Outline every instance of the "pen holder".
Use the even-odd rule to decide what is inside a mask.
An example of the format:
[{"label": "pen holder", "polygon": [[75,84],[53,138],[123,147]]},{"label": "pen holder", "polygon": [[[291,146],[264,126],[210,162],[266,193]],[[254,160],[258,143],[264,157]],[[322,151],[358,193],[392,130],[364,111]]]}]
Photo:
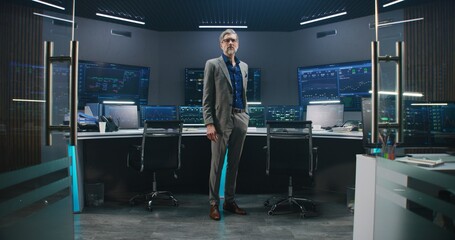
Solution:
[{"label": "pen holder", "polygon": [[395,152],[396,146],[394,145],[383,145],[382,148],[382,156],[387,159],[391,160],[395,160]]}]

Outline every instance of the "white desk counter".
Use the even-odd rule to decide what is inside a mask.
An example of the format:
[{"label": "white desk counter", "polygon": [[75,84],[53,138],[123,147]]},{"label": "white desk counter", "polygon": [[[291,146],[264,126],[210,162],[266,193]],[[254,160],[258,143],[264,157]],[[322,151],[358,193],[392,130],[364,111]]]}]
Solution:
[{"label": "white desk counter", "polygon": [[[144,129],[140,129],[122,129],[118,131],[114,132],[98,133],[100,132],[78,132],[78,140],[92,139],[115,138],[122,138],[141,137]],[[349,139],[355,139],[362,140],[362,132],[355,132],[357,131],[349,132],[334,132],[323,130],[319,131],[313,131],[313,138],[326,138]],[[206,130],[205,128],[183,128],[182,136],[205,136]],[[249,127],[247,134],[249,136],[266,136],[266,128],[259,128]]]}]

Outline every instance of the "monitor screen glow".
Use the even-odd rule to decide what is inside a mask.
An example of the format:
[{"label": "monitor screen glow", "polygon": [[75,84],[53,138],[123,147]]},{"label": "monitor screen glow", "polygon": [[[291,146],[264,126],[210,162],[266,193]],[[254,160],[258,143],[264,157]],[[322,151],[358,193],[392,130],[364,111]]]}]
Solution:
[{"label": "monitor screen glow", "polygon": [[119,128],[120,129],[138,129],[139,127],[139,123],[137,107],[136,105],[104,105],[104,115],[112,118],[114,122]]},{"label": "monitor screen glow", "polygon": [[306,114],[306,121],[312,121],[312,125],[319,125],[324,128],[338,126],[342,126],[344,121],[344,104],[332,104],[322,105],[319,104],[315,105],[307,105]]},{"label": "monitor screen glow", "polygon": [[308,105],[310,101],[339,101],[344,104],[344,111],[361,111],[361,97],[370,97],[371,81],[371,61],[348,62],[333,64],[328,64],[315,66],[301,67],[298,68],[299,100],[302,106]]},{"label": "monitor screen glow", "polygon": [[140,105],[146,105],[148,102],[148,96],[150,72],[150,68],[148,67],[99,62],[79,60],[78,81],[78,108],[83,110],[87,103],[103,103],[103,101],[134,101],[135,104]]}]

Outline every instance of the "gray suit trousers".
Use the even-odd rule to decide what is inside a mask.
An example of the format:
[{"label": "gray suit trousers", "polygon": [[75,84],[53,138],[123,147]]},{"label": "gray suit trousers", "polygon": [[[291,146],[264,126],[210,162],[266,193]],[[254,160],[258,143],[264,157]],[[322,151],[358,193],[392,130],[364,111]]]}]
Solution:
[{"label": "gray suit trousers", "polygon": [[218,141],[211,143],[212,158],[211,159],[211,166],[209,184],[209,201],[211,205],[219,205],[220,201],[219,191],[222,171],[225,159],[226,151],[228,152],[227,159],[227,166],[225,184],[225,202],[230,202],[234,201],[238,168],[248,127],[249,116],[245,113],[232,113],[231,120],[227,122],[227,125],[221,133],[218,133]]}]

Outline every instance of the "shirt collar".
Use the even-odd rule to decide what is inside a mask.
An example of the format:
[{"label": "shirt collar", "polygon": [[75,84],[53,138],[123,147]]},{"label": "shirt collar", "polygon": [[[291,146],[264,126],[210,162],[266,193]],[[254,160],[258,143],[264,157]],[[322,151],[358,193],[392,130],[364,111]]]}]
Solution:
[{"label": "shirt collar", "polygon": [[[229,58],[224,54],[222,54],[223,59],[226,63],[231,64],[231,62]],[[237,65],[241,62],[240,61],[235,55],[234,59]]]}]

